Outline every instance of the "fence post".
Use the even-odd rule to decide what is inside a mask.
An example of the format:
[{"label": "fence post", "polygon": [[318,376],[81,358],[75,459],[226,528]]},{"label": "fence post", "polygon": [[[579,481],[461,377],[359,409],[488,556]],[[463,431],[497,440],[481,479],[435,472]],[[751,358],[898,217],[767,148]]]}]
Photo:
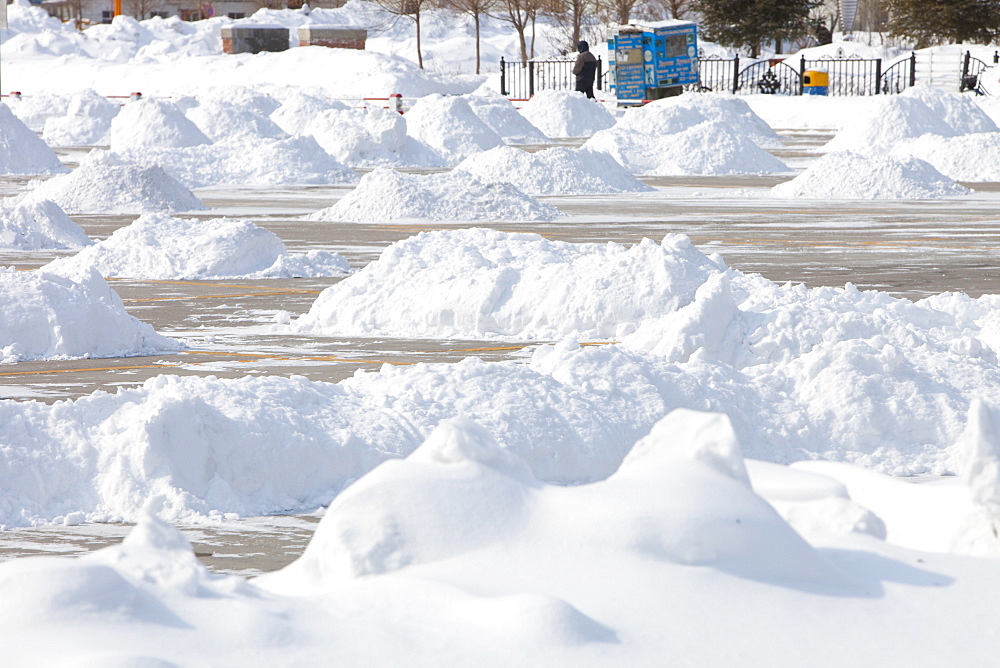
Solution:
[{"label": "fence post", "polygon": [[529,72],[529,97],[533,97],[534,93],[534,64],[533,60],[528,62]]},{"label": "fence post", "polygon": [[882,59],[880,58],[876,60],[875,92],[876,95],[880,94],[881,90],[882,66]]},{"label": "fence post", "polygon": [[501,95],[505,96],[509,94],[507,89],[506,80],[506,64],[503,55],[500,60],[500,89]]},{"label": "fence post", "polygon": [[960,83],[960,92],[964,92],[966,89],[966,81],[968,76],[969,68],[971,57],[971,52],[967,50],[963,58],[963,62]]},{"label": "fence post", "polygon": [[734,58],[733,81],[732,88],[732,92],[734,95],[737,93],[739,86],[739,58],[738,53]]},{"label": "fence post", "polygon": [[909,83],[909,87],[915,86],[916,78],[916,57],[915,52],[911,52],[910,73]]},{"label": "fence post", "polygon": [[1000,51],[995,51],[993,59],[994,64],[996,64],[1000,63]]},{"label": "fence post", "polygon": [[601,57],[598,57],[597,62],[596,78],[597,84],[596,86],[597,90],[602,90],[602,83],[603,69],[602,65],[603,65]]}]

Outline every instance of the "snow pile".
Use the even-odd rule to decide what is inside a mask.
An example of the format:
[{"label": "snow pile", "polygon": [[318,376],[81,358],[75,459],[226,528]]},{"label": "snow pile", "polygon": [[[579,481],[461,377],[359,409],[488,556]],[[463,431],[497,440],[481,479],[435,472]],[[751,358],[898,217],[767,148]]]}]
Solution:
[{"label": "snow pile", "polygon": [[158,148],[175,148],[211,144],[211,140],[172,102],[150,98],[145,98],[127,103],[111,123],[110,146],[112,151],[116,153]]},{"label": "snow pile", "polygon": [[49,118],[66,116],[70,101],[70,96],[59,94],[31,94],[33,95],[10,96],[6,98],[5,103],[16,116],[31,130],[35,132],[42,132],[46,123]]},{"label": "snow pile", "polygon": [[850,151],[868,154],[879,154],[891,150],[896,143],[905,139],[914,139],[926,134],[938,135],[944,137],[955,137],[963,135],[998,131],[997,125],[970,97],[957,93],[950,93],[926,86],[915,86],[898,95],[889,95],[870,117],[860,116],[847,125],[824,147],[825,152]]},{"label": "snow pile", "polygon": [[303,127],[302,134],[312,135],[323,148],[339,162],[355,168],[386,166],[405,167],[441,167],[446,165],[445,159],[429,146],[407,135],[407,124],[403,117],[396,112],[373,107],[368,109],[330,110],[321,112]]},{"label": "snow pile", "polygon": [[5,104],[0,103],[0,174],[50,174],[68,171],[48,145],[15,116]]},{"label": "snow pile", "polygon": [[[786,164],[766,151],[748,136],[736,130],[726,121],[709,119],[670,134],[653,133],[642,134],[626,126],[612,128],[597,133],[584,144],[585,148],[607,152],[634,174],[649,175],[717,175],[779,173],[792,171]],[[664,127],[677,127],[678,116],[672,115]],[[698,118],[695,110],[685,111],[684,115],[690,113],[692,120]]]},{"label": "snow pile", "polygon": [[516,144],[550,144],[551,140],[519,113],[510,101],[506,98],[489,91],[476,91],[478,93],[464,97],[479,118],[507,143]]},{"label": "snow pile", "polygon": [[42,200],[30,202],[0,202],[0,249],[32,250],[78,248],[92,243],[84,231],[70,219],[61,208],[51,201]]},{"label": "snow pile", "polygon": [[930,164],[944,175],[957,181],[974,182],[1000,182],[1000,132],[988,132],[986,133],[966,134],[954,137],[943,137],[939,135],[927,134],[915,139],[904,139],[895,144],[891,152],[893,156],[918,158]]},{"label": "snow pile", "polygon": [[438,152],[451,165],[456,164],[466,157],[504,144],[503,139],[478,117],[465,97],[447,97],[439,95],[432,95],[420,99],[405,116],[407,134]]},{"label": "snow pile", "polygon": [[193,106],[184,111],[185,116],[202,130],[211,141],[218,142],[223,141],[251,143],[263,138],[274,139],[288,138],[287,134],[265,114],[245,105],[213,97],[200,100]]},{"label": "snow pile", "polygon": [[326,99],[297,90],[296,90],[283,100],[281,106],[269,115],[270,119],[284,131],[289,134],[294,135],[302,134],[304,128],[312,119],[324,111],[331,110],[347,110],[348,106],[338,101]]},{"label": "snow pile", "polygon": [[521,114],[533,125],[550,138],[590,137],[597,131],[612,127],[615,123],[615,117],[600,104],[587,98],[582,93],[565,91],[545,90],[536,93],[520,110]]},{"label": "snow pile", "polygon": [[157,211],[186,211],[204,208],[200,200],[181,184],[156,165],[139,165],[127,162],[112,153],[95,150],[85,157],[73,172],[41,183],[23,197],[26,201],[52,200],[68,213],[137,213]]},{"label": "snow pile", "polygon": [[0,310],[4,315],[0,325],[0,361],[7,363],[35,359],[132,356],[179,350],[179,342],[159,335],[148,325],[127,314],[119,297],[96,272],[89,270],[64,276],[42,271],[19,271],[9,268],[0,268]]},{"label": "snow pile", "polygon": [[532,153],[509,147],[499,147],[470,157],[458,164],[456,169],[468,172],[487,182],[506,182],[531,195],[607,194],[612,193],[650,191],[654,189],[637,180],[607,153],[585,149],[553,148]]},{"label": "snow pile", "polygon": [[552,339],[567,336],[608,339],[630,332],[644,319],[679,309],[693,298],[695,288],[721,268],[692,247],[686,237],[668,236],[660,246],[648,240],[629,249],[616,244],[573,244],[547,240],[535,234],[509,234],[483,229],[423,233],[395,244],[355,275],[323,291],[308,313],[293,323],[294,331],[343,336],[399,336],[409,338],[473,338]]},{"label": "snow pile", "polygon": [[122,158],[136,162],[157,164],[174,178],[189,188],[219,185],[266,186],[309,184],[349,184],[358,182],[359,175],[333,158],[309,135],[282,139],[261,139],[247,143],[223,143],[171,149],[149,149],[126,151]]},{"label": "snow pile", "polygon": [[679,96],[656,101],[636,108],[628,109],[617,122],[615,128],[624,131],[654,137],[681,132],[707,120],[719,121],[729,126],[733,133],[746,136],[762,147],[771,148],[781,146],[780,138],[763,119],[756,114],[744,100],[730,94],[707,94],[689,93]]},{"label": "snow pile", "polygon": [[771,190],[772,196],[782,198],[832,199],[932,199],[969,194],[969,190],[959,185],[922,160],[915,158],[886,155],[865,155],[847,151],[826,154],[803,172],[790,181],[776,185]]},{"label": "snow pile", "polygon": [[469,173],[461,171],[423,175],[404,174],[387,168],[379,168],[363,176],[356,187],[332,206],[310,215],[309,220],[359,222],[399,222],[409,220],[497,221],[532,221],[551,220],[564,214],[554,207],[540,202],[507,183],[486,183]]},{"label": "snow pile", "polygon": [[110,129],[112,121],[121,109],[119,105],[99,95],[90,88],[71,96],[65,117],[47,117],[42,138],[51,146],[85,146],[108,145],[110,141]]},{"label": "snow pile", "polygon": [[290,254],[276,235],[248,221],[227,219],[196,220],[172,218],[164,214],[146,214],[127,226],[118,229],[108,238],[86,248],[75,256],[53,260],[45,269],[57,273],[72,273],[86,267],[94,267],[102,276],[170,280],[185,280],[231,278],[283,278],[325,276],[342,276],[350,273],[346,259],[335,253],[315,250],[305,254]]}]

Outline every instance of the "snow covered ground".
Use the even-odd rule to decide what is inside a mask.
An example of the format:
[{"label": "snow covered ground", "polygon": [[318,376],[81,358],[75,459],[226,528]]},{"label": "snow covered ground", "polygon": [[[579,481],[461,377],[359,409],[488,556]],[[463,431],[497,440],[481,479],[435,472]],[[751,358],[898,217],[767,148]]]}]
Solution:
[{"label": "snow covered ground", "polygon": [[[67,401],[0,401],[0,524],[5,529],[136,522],[125,542],[81,557],[22,557],[0,563],[0,638],[10,665],[514,665],[878,665],[991,665],[999,649],[989,612],[1000,591],[1000,404],[1000,296],[944,292],[913,300],[847,285],[783,283],[741,270],[684,235],[667,232],[632,244],[562,240],[569,230],[642,226],[646,209],[681,211],[698,203],[744,212],[748,226],[796,226],[771,214],[808,209],[820,227],[882,207],[995,211],[996,105],[926,87],[880,99],[687,95],[626,112],[567,92],[539,95],[519,111],[495,94],[495,75],[470,75],[468,38],[447,11],[430,12],[424,27],[429,70],[414,67],[409,19],[390,26],[358,0],[338,10],[261,12],[248,21],[296,26],[306,21],[372,26],[368,52],[299,47],[279,54],[223,56],[217,37],[224,18],[192,24],[124,19],[78,34],[18,0],[1,36],[5,84],[25,93],[0,105],[0,244],[5,256],[38,269],[0,271],[0,369],[142,355],[174,358],[192,342],[142,321],[152,307],[117,295],[142,281],[280,280],[298,275],[327,281],[299,316],[283,310],[274,290],[252,326],[185,325],[208,343],[221,334],[298,342],[342,339],[468,341],[526,349],[519,358],[371,366],[338,383],[280,374],[227,377],[161,374]],[[255,579],[210,573],[173,524],[239,526],[242,517],[318,513],[323,517],[300,559]],[[513,32],[490,20],[484,38],[489,58],[515,53]],[[834,136],[828,145],[795,151],[782,143],[790,134]],[[408,97],[406,115],[360,100],[399,92]],[[326,198],[307,211],[282,203],[291,192]],[[224,192],[246,216],[202,209]],[[346,230],[366,255],[346,253],[330,235]],[[295,248],[273,230],[312,234]],[[653,185],[673,177],[699,188]],[[396,242],[366,241],[388,228]],[[107,101],[135,90],[142,99]]]}]

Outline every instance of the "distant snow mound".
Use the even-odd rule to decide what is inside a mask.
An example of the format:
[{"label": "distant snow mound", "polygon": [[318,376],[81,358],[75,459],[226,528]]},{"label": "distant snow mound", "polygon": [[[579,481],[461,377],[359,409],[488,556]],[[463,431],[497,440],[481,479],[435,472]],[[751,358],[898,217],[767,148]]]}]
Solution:
[{"label": "distant snow mound", "polygon": [[331,110],[347,110],[348,106],[340,102],[311,95],[296,90],[282,102],[280,107],[270,114],[270,119],[288,134],[295,135],[302,134],[305,126],[310,122],[312,118],[324,111]]},{"label": "distant snow mound", "polygon": [[925,86],[917,86],[908,89],[901,94],[888,96],[870,117],[860,117],[846,124],[824,148],[826,152],[845,151],[870,154],[885,153],[901,140],[917,138],[925,134],[953,137],[969,134],[999,131],[997,125],[970,97],[955,93],[949,93]]},{"label": "distant snow mound", "polygon": [[0,174],[54,174],[68,171],[48,145],[15,116],[5,104],[0,103]]},{"label": "distant snow mound", "polygon": [[355,184],[360,177],[355,171],[338,162],[321,148],[312,136],[299,136],[285,139],[262,139],[248,143],[223,143],[172,149],[154,149],[128,152],[122,157],[138,162],[151,162],[159,165],[174,178],[190,188],[220,185],[263,186],[311,184]]},{"label": "distant snow mound", "polygon": [[733,133],[746,136],[762,147],[781,147],[780,139],[767,123],[754,112],[744,100],[729,94],[704,94],[688,93],[680,96],[658,100],[634,109],[628,109],[615,125],[618,129],[653,137],[681,132],[708,120],[718,121],[729,126]]},{"label": "distant snow mound", "polygon": [[212,143],[210,139],[172,102],[150,98],[145,98],[127,103],[112,122],[110,148],[115,153],[152,148],[173,148],[193,146]]},{"label": "distant snow mound", "polygon": [[271,232],[248,221],[222,218],[205,221],[173,218],[164,214],[145,214],[128,226],[119,229],[106,239],[86,248],[75,256],[53,260],[43,269],[61,274],[70,273],[92,267],[105,277],[121,277],[168,280],[185,280],[231,278],[282,278],[328,276],[342,276],[349,273],[349,265],[342,256],[326,251],[312,251],[308,254],[290,254],[279,238]]},{"label": "distant snow mound", "polygon": [[310,220],[360,222],[397,222],[409,220],[486,221],[536,221],[551,220],[563,215],[557,208],[540,202],[507,183],[487,183],[467,172],[460,171],[423,175],[404,174],[387,168],[379,168],[363,176],[357,186],[334,205],[309,216]]},{"label": "distant snow mound", "polygon": [[487,182],[506,182],[531,195],[604,194],[626,192],[641,192],[655,190],[636,179],[607,153],[586,149],[552,148],[532,153],[505,146],[471,156],[459,164],[455,169],[468,172]]},{"label": "distant snow mound", "polygon": [[589,137],[597,131],[612,127],[615,123],[615,117],[600,104],[587,98],[582,93],[565,91],[544,90],[538,92],[524,104],[520,111],[525,118],[550,138],[564,138]]},{"label": "distant snow mound", "polygon": [[407,134],[437,151],[451,165],[456,164],[466,157],[504,144],[503,139],[478,117],[465,97],[432,95],[421,98],[406,114],[405,118]]},{"label": "distant snow mound", "polygon": [[98,94],[93,89],[87,89],[72,96],[65,116],[47,118],[44,127],[43,138],[50,146],[104,146],[110,144],[110,129],[112,121],[122,108],[117,104]]},{"label": "distant snow mound", "polygon": [[927,134],[917,138],[901,140],[892,149],[892,155],[899,157],[914,157],[928,162],[944,175],[957,181],[974,182],[1000,182],[1000,132],[987,132],[949,137]]},{"label": "distant snow mound", "polygon": [[[634,174],[647,175],[721,175],[779,173],[792,171],[786,164],[766,151],[745,134],[734,129],[728,122],[710,119],[671,134],[639,134],[626,126],[618,126],[598,132],[585,143],[583,147],[608,153]],[[659,116],[665,127],[678,127],[678,116]],[[681,115],[687,119],[691,117],[685,110]]]},{"label": "distant snow mound", "polygon": [[199,100],[196,105],[184,111],[186,117],[194,123],[212,142],[228,141],[250,143],[264,138],[271,139],[280,139],[289,137],[284,131],[266,115],[251,108],[215,98]]},{"label": "distant snow mound", "polygon": [[552,141],[521,114],[517,110],[508,99],[497,94],[478,93],[465,96],[472,109],[478,117],[507,143],[518,144],[548,144]]},{"label": "distant snow mound", "polygon": [[[5,103],[18,118],[33,132],[42,132],[48,119],[54,117],[61,117],[66,115],[72,97],[66,95],[40,94],[38,95],[26,95],[18,97],[7,97]],[[4,44],[5,51],[7,47],[8,42]]]},{"label": "distant snow mound", "polygon": [[827,199],[933,199],[967,194],[971,192],[943,175],[931,165],[922,160],[883,155],[863,155],[851,152],[827,153],[806,170],[790,181],[776,185],[771,190],[772,196],[782,198]]},{"label": "distant snow mound", "polygon": [[406,121],[396,112],[373,107],[368,109],[328,110],[320,113],[303,127],[302,134],[312,135],[323,148],[339,162],[354,168],[366,168],[382,166],[395,167],[444,167],[448,163],[434,149],[408,135]]},{"label": "distant snow mound", "polygon": [[63,358],[133,356],[181,349],[181,343],[157,334],[149,325],[141,322],[127,313],[119,297],[95,271],[88,271],[62,276],[42,271],[20,271],[9,268],[0,268],[0,311],[5,315],[0,321],[0,361],[6,363],[29,360]]},{"label": "distant snow mound", "polygon": [[628,333],[645,318],[674,311],[692,300],[699,285],[721,268],[695,249],[685,236],[669,235],[659,244],[646,240],[629,248],[616,244],[573,244],[545,239],[535,234],[509,234],[484,228],[424,233],[391,245],[380,257],[357,273],[324,291],[306,314],[293,324],[294,330],[333,335],[433,338],[504,338],[522,340],[555,339],[568,336],[607,339]]},{"label": "distant snow mound", "polygon": [[0,249],[32,250],[77,248],[90,245],[92,242],[83,230],[77,225],[54,202],[44,200],[27,202],[0,202]]},{"label": "distant snow mound", "polygon": [[155,165],[140,165],[128,162],[109,152],[95,150],[82,160],[78,168],[71,173],[45,181],[22,197],[26,200],[52,200],[68,213],[138,213],[158,211],[185,211],[205,208],[199,199],[160,167]]}]

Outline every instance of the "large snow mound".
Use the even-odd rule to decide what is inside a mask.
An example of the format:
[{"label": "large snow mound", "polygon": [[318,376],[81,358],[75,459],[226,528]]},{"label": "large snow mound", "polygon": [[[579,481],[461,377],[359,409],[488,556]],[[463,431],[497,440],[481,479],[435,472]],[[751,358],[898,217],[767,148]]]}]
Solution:
[{"label": "large snow mound", "polygon": [[[747,135],[734,129],[729,122],[709,119],[670,134],[640,134],[628,126],[616,127],[598,132],[584,144],[585,148],[608,153],[634,174],[647,175],[720,175],[778,173],[792,171],[786,164],[762,148]],[[665,127],[683,127],[683,123],[674,126],[675,115]],[[691,117],[697,118],[695,110],[691,110]]]},{"label": "large snow mound", "polygon": [[1000,132],[986,132],[949,137],[927,134],[917,138],[900,140],[892,149],[891,155],[902,157],[911,157],[926,161],[946,176],[957,181],[974,182],[1000,182]]},{"label": "large snow mound", "polygon": [[301,134],[312,135],[323,148],[338,161],[351,167],[442,167],[447,165],[446,159],[428,145],[415,139],[407,134],[407,124],[403,117],[396,112],[373,107],[366,109],[330,109],[321,112],[302,127]]},{"label": "large snow mound", "polygon": [[348,109],[347,105],[339,101],[327,99],[298,90],[294,90],[282,102],[281,106],[271,113],[269,117],[276,125],[290,135],[302,134],[304,128],[313,118],[325,110],[344,110]]},{"label": "large snow mound", "polygon": [[11,112],[7,105],[0,103],[0,174],[54,174],[68,171],[48,145]]},{"label": "large snow mound", "polygon": [[191,192],[157,165],[140,165],[128,162],[109,152],[95,150],[83,159],[73,172],[43,182],[25,195],[23,199],[35,201],[46,199],[53,201],[68,213],[138,213],[158,211],[183,211],[203,209],[201,201]]},{"label": "large snow mound", "polygon": [[915,158],[886,155],[865,155],[847,151],[826,154],[803,172],[790,181],[776,185],[771,190],[771,196],[785,198],[830,199],[931,199],[968,194],[970,191],[946,177],[925,161]]},{"label": "large snow mound", "polygon": [[21,271],[0,267],[0,304],[3,317],[0,321],[0,361],[7,363],[19,361],[58,358],[113,357],[144,355],[177,350],[181,347],[180,343],[157,334],[152,328],[127,313],[119,297],[95,271],[74,272],[66,276],[40,271]]},{"label": "large snow mound", "polygon": [[71,220],[60,207],[51,201],[41,200],[39,201],[0,201],[0,248],[5,249],[31,250],[80,248],[92,243],[84,230]]},{"label": "large snow mound", "polygon": [[349,263],[341,256],[331,252],[315,250],[305,254],[290,254],[279,238],[271,232],[244,220],[218,219],[204,220],[172,218],[164,214],[145,214],[127,226],[118,229],[108,238],[88,247],[73,257],[56,259],[44,268],[57,273],[71,273],[85,267],[93,267],[103,276],[171,280],[235,278],[283,278],[345,275],[349,273]]},{"label": "large snow mound", "polygon": [[629,248],[614,244],[573,244],[547,240],[535,234],[509,234],[483,229],[423,233],[392,245],[362,271],[322,292],[308,313],[292,324],[296,331],[343,336],[394,336],[420,338],[473,338],[552,339],[570,336],[607,339],[628,333],[646,318],[678,309],[692,299],[697,286],[720,268],[691,246],[686,237],[667,236],[661,245],[647,241]]},{"label": "large snow mound", "polygon": [[177,148],[213,143],[173,102],[150,98],[131,101],[125,105],[111,123],[110,136],[110,147],[113,152],[122,153],[131,150],[141,150],[155,148]]},{"label": "large snow mound", "polygon": [[599,103],[589,99],[583,93],[552,90],[544,90],[538,92],[521,107],[520,112],[533,125],[550,138],[566,138],[589,137],[597,131],[612,127],[615,123],[615,117]]},{"label": "large snow mound", "polygon": [[607,153],[585,149],[553,148],[531,153],[510,147],[499,147],[469,157],[457,165],[455,169],[468,172],[487,182],[506,182],[531,195],[609,194],[613,193],[650,191],[654,189],[639,181]]},{"label": "large snow mound", "polygon": [[107,146],[110,142],[110,130],[112,121],[120,110],[120,106],[89,88],[70,97],[65,116],[48,117],[45,121],[43,138],[50,146]]},{"label": "large snow mound", "polygon": [[460,171],[423,175],[404,174],[387,168],[379,168],[363,176],[356,187],[332,206],[310,215],[310,220],[358,222],[397,222],[409,220],[488,221],[532,221],[551,220],[563,215],[557,208],[537,201],[508,183],[487,183],[466,172]]},{"label": "large snow mound", "polygon": [[509,99],[487,91],[483,91],[464,97],[478,117],[507,143],[514,144],[550,144],[551,140],[519,113]]},{"label": "large snow mound", "polygon": [[421,98],[405,115],[406,128],[407,134],[432,148],[445,158],[448,164],[453,165],[469,156],[504,144],[504,140],[479,118],[465,97],[432,95]]},{"label": "large snow mound", "polygon": [[272,139],[282,139],[290,136],[264,113],[246,105],[212,97],[197,100],[195,104],[184,110],[184,115],[213,142],[225,141],[251,143],[263,138]]},{"label": "large snow mound", "polygon": [[883,103],[868,116],[859,116],[843,127],[831,141],[822,149],[829,152],[850,151],[868,154],[879,154],[890,150],[900,140],[917,138],[925,134],[953,137],[962,135],[998,131],[997,125],[970,97],[957,93],[950,93],[926,86],[915,86],[898,95],[885,96]]},{"label": "large snow mound", "polygon": [[130,150],[121,155],[124,159],[140,163],[150,163],[158,165],[179,182],[189,188],[219,185],[267,186],[307,184],[354,184],[361,178],[358,173],[335,160],[311,136],[298,136],[284,139],[261,139],[246,143],[222,143],[179,148]]}]

